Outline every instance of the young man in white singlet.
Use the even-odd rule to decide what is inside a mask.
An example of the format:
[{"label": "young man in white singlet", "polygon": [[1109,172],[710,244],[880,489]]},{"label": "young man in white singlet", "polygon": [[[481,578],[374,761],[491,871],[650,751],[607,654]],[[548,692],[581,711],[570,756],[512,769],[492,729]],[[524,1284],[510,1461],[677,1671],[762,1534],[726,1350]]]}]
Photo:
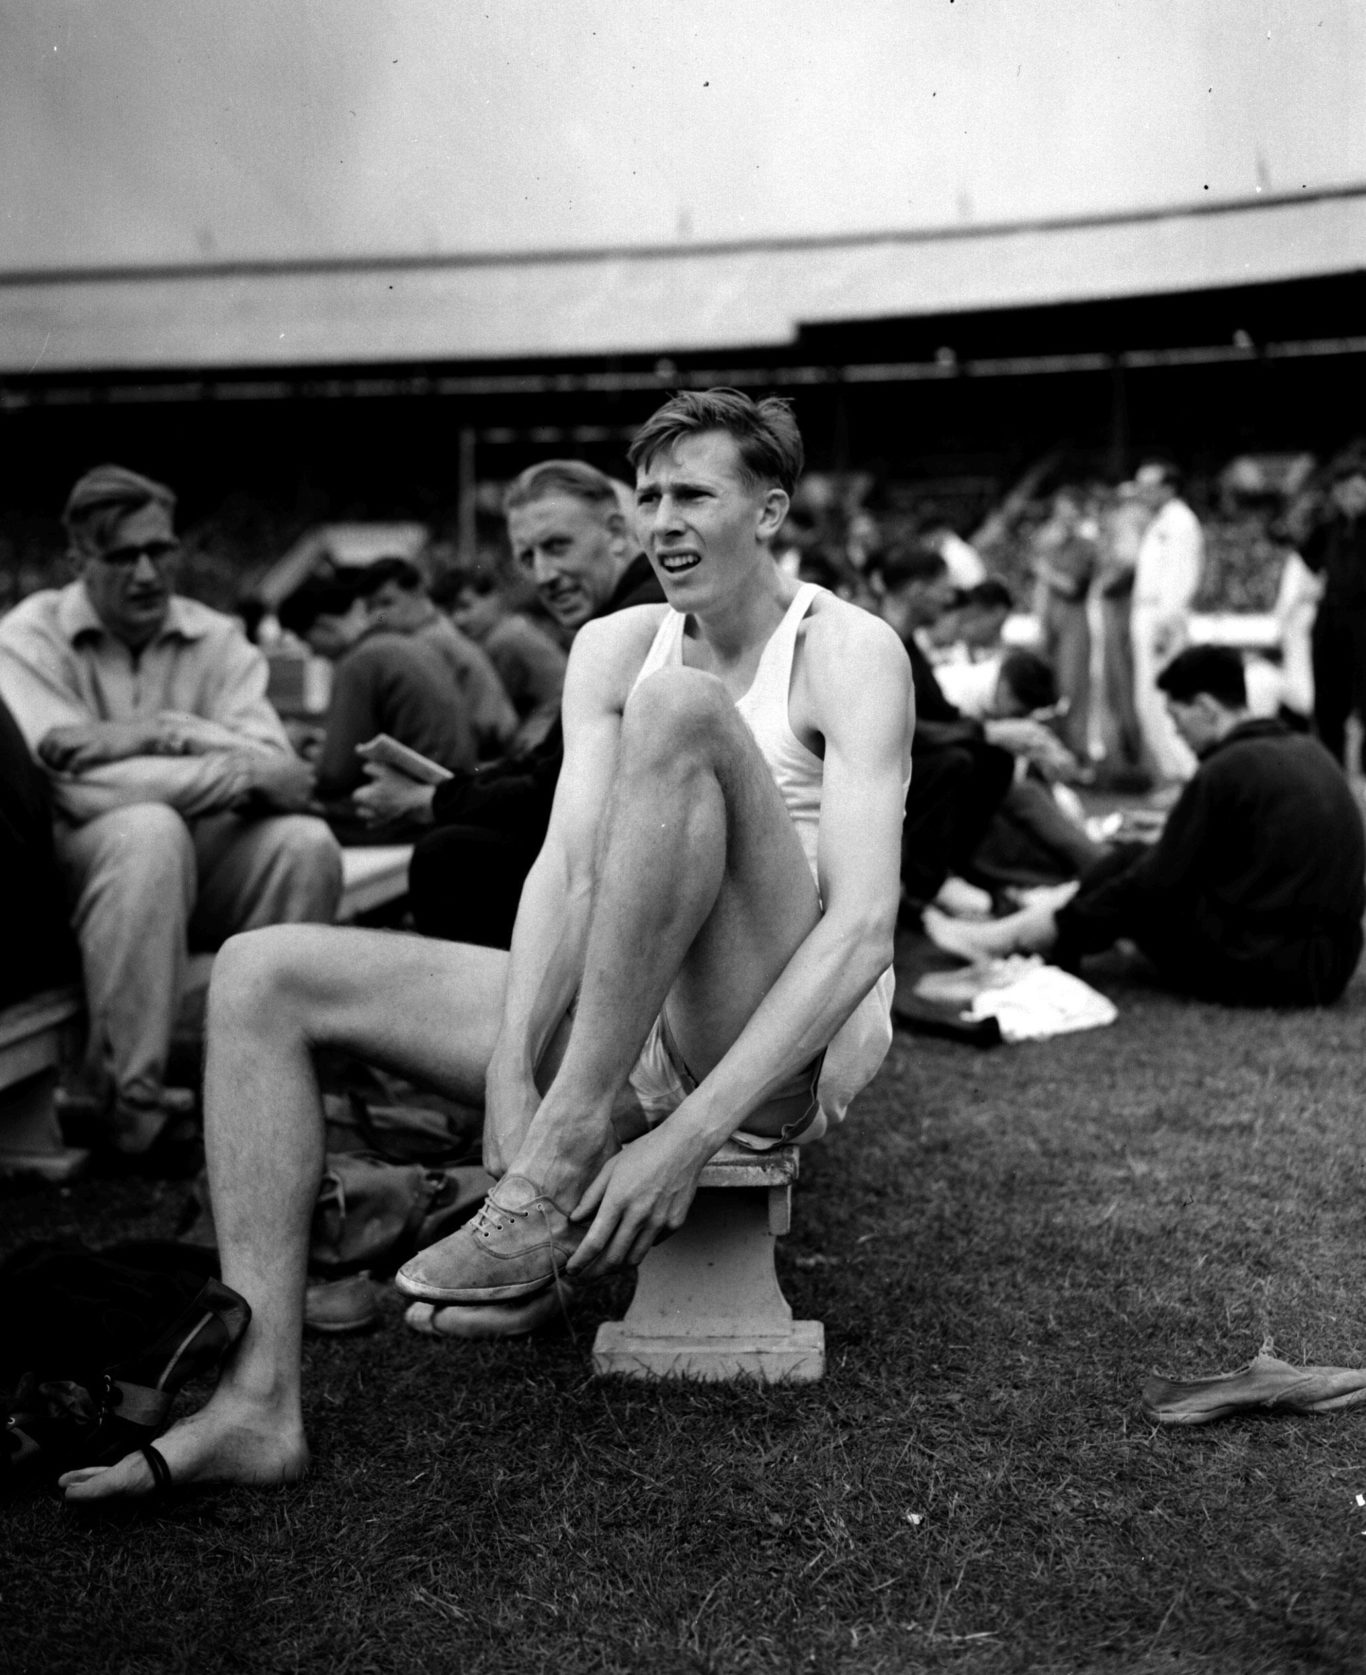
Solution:
[{"label": "young man in white singlet", "polygon": [[64,1478],[70,1499],[145,1493],[165,1466],[173,1481],[286,1482],[308,1464],[299,1403],[299,1344],[310,1219],[323,1161],[322,1121],[312,1051],[333,1045],[486,1106],[485,1161],[498,1183],[473,1223],[410,1261],[399,1278],[426,1330],[546,1305],[565,1281],[638,1262],[660,1234],[683,1224],[705,1161],[732,1135],[759,1147],[823,1132],[876,1070],[890,1041],[890,972],[913,712],[909,666],[897,636],[876,617],[782,575],[770,553],[803,460],[800,439],[786,403],[718,391],[675,396],[635,439],[638,533],[670,604],[632,608],[587,625],[574,642],[564,693],[566,753],[548,836],[523,893],[510,953],[373,932],[293,927],[235,938],[221,954],[210,998],[205,1134],[224,1279],[252,1302],[253,1321],[210,1402],[143,1455]]}]

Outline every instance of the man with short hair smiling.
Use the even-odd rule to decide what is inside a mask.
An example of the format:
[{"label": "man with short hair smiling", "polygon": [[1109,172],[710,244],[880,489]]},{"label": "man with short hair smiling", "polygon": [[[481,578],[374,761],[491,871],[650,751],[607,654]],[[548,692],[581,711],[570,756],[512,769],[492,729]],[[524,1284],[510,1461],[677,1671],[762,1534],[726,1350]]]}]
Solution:
[{"label": "man with short hair smiling", "polygon": [[640,561],[639,550],[623,507],[618,485],[591,466],[572,460],[549,460],[530,467],[509,485],[503,500],[513,558],[534,583],[547,608],[565,632],[572,635],[586,623],[627,602],[626,596],[647,584],[648,567]]},{"label": "man with short hair smiling", "polygon": [[69,1499],[145,1494],[155,1478],[276,1482],[296,1479],[308,1465],[300,1402],[300,1333],[309,1226],[322,1166],[323,1125],[311,1052],[333,1045],[485,1104],[485,1163],[500,1179],[473,1225],[406,1264],[399,1285],[417,1299],[409,1323],[435,1335],[466,1335],[482,1311],[494,1330],[523,1330],[552,1311],[563,1279],[639,1262],[656,1237],[683,1224],[705,1162],[732,1136],[757,1149],[820,1136],[875,1073],[889,1045],[900,832],[914,718],[910,672],[895,634],[874,616],[781,572],[771,551],[803,458],[787,403],[714,390],[674,397],[634,442],[639,530],[669,603],[618,612],[582,628],[570,659],[564,700],[565,760],[546,842],[524,890],[511,953],[374,932],[291,929],[236,939],[223,953],[211,993],[206,1128],[223,1278],[251,1302],[254,1317],[210,1404],[165,1436],[152,1455],[65,1476]]},{"label": "man with short hair smiling", "polygon": [[73,898],[94,1042],[107,1059],[113,1089],[111,1147],[127,1155],[147,1154],[185,1106],[164,1089],[164,1072],[190,935],[210,946],[236,930],[288,920],[331,920],[340,894],[340,853],[322,821],[304,815],[313,782],[266,699],[266,662],[230,618],[173,592],[175,497],[168,488],[116,465],[87,472],[72,490],[63,515],[77,579],[65,588],[32,594],[0,622],[0,689],[35,755],[50,772],[57,815],[57,852]]}]

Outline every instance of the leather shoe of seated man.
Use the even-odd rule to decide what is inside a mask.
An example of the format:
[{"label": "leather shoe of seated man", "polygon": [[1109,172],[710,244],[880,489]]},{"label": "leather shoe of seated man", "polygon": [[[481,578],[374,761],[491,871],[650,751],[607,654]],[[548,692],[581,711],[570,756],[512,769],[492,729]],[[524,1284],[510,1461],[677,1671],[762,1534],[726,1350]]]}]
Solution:
[{"label": "leather shoe of seated man", "polygon": [[409,1297],[432,1303],[500,1303],[528,1297],[551,1287],[587,1231],[587,1226],[571,1224],[567,1213],[525,1176],[508,1175],[489,1193],[477,1215],[458,1230],[411,1258],[394,1277],[398,1289]]},{"label": "leather shoe of seated man", "polygon": [[192,1090],[166,1087],[151,1101],[139,1104],[116,1099],[110,1117],[109,1143],[101,1151],[101,1165],[105,1174],[138,1176],[150,1179],[181,1180],[192,1178],[203,1167],[204,1155],[201,1126],[196,1112],[197,1100]]}]

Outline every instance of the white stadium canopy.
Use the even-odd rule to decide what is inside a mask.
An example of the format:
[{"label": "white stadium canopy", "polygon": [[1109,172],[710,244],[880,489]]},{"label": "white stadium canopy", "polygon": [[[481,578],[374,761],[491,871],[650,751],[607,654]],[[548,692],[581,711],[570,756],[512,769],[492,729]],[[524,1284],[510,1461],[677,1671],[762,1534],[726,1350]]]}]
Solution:
[{"label": "white stadium canopy", "polygon": [[802,326],[1177,293],[1366,271],[1366,187],[1356,186],[1154,211],[916,232],[531,254],[237,262],[0,273],[0,376],[26,378],[79,374],[440,363],[763,348],[792,344]]}]

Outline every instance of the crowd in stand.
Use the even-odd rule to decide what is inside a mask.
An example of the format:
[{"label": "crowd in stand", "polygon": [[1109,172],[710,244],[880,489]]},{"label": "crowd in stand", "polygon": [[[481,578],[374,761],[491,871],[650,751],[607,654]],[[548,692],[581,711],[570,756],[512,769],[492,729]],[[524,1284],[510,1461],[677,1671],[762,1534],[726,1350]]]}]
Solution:
[{"label": "crowd in stand", "polygon": [[[563,754],[560,704],[568,649],[585,622],[664,596],[635,536],[630,492],[586,463],[554,459],[524,471],[503,498],[509,553],[432,568],[395,556],[353,570],[327,565],[281,604],[274,629],[333,666],[326,716],[283,724],[266,699],[267,661],[233,621],[175,592],[174,493],[120,466],[99,467],[74,485],[64,516],[75,580],[25,599],[0,620],[0,740],[5,755],[4,889],[14,905],[2,984],[8,998],[81,972],[91,1023],[91,1053],[65,1093],[69,1111],[92,1110],[115,1157],[159,1157],[185,1129],[193,1093],[166,1086],[167,1053],[188,951],[257,924],[333,918],[340,888],[340,846],[411,841],[411,921],[422,935],[506,948],[523,884],[544,838]],[[833,542],[810,505],[791,512],[773,547],[780,566],[884,617],[911,661],[918,718],[902,848],[902,921],[971,958],[1023,946],[1072,960],[1126,936],[1173,966],[1151,895],[1173,906],[1209,874],[1204,814],[1212,753],[1276,787],[1246,804],[1272,832],[1260,857],[1223,831],[1243,873],[1215,909],[1214,941],[1246,908],[1259,918],[1250,960],[1260,971],[1268,936],[1286,981],[1219,977],[1211,954],[1190,984],[1229,997],[1327,1001],[1345,985],[1359,951],[1358,816],[1342,775],[1325,776],[1319,740],[1344,765],[1349,717],[1366,712],[1366,465],[1355,453],[1340,459],[1313,515],[1294,507],[1284,523],[1277,660],[1191,651],[1190,617],[1202,570],[1202,530],[1169,463],[1152,459],[1119,488],[1061,485],[1028,535],[1032,593],[1023,599],[987,565],[1002,523],[975,548],[940,523],[889,538],[870,515],[843,518]],[[1131,820],[1117,845],[1114,820],[1087,819],[1077,787],[1156,791],[1152,818]],[[1218,728],[1183,723],[1183,711],[1206,702],[1219,710]],[[1292,762],[1313,781],[1288,795],[1280,768]],[[1294,881],[1281,876],[1291,831],[1300,856]],[[420,764],[374,745],[379,739],[417,753]],[[1176,803],[1163,840],[1151,845],[1162,812]],[[1100,913],[1089,892],[1106,879]]]}]

